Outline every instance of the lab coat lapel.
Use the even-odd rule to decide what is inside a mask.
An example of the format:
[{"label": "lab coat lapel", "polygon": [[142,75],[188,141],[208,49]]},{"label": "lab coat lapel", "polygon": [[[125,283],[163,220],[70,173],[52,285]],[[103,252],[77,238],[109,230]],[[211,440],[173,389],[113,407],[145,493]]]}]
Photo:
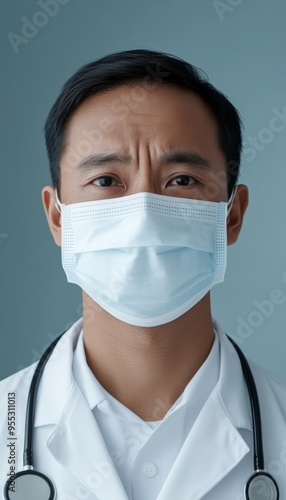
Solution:
[{"label": "lab coat lapel", "polygon": [[[216,326],[220,339],[221,359],[219,381],[206,403],[188,436],[156,500],[172,500],[178,497],[182,500],[199,500],[230,472],[242,459],[249,452],[249,448],[237,429],[242,428],[252,430],[249,401],[238,357],[233,347],[217,324]],[[129,500],[107,450],[91,410],[73,378],[72,371],[73,350],[82,326],[81,319],[59,342],[44,371],[37,402],[35,426],[52,424],[56,425],[46,444],[47,449],[58,463],[76,477],[89,491],[93,492],[95,498],[116,498],[116,500]]]},{"label": "lab coat lapel", "polygon": [[77,385],[74,383],[63,412],[58,423],[46,443],[46,447],[58,463],[72,474],[90,491],[94,494],[94,498],[116,498],[116,500],[128,500],[125,490],[122,484],[105,445],[101,434],[92,412]]},{"label": "lab coat lapel", "polygon": [[82,317],[59,339],[44,369],[41,379],[37,396],[36,404],[35,427],[57,423],[63,410],[65,404],[74,382],[72,367],[74,350],[80,333],[82,329]]},{"label": "lab coat lapel", "polygon": [[[215,389],[203,409],[186,440],[161,490],[157,500],[171,500],[179,496],[180,500],[196,500],[200,499],[227,475],[242,459],[249,450],[247,445],[231,422],[224,408],[216,390]],[[178,485],[183,485],[183,489],[178,496]]]},{"label": "lab coat lapel", "polygon": [[73,354],[77,340],[82,328],[82,319],[79,319],[59,341],[52,354],[45,368],[40,384],[36,408],[35,427],[51,425],[55,426],[46,443],[46,448],[60,465],[76,477],[88,490],[94,493],[93,498],[115,498],[119,500],[128,500],[125,491],[103,441],[100,431],[90,408],[74,379],[72,370]]},{"label": "lab coat lapel", "polygon": [[234,349],[224,334],[220,332],[221,363],[219,380],[203,408],[189,434],[161,490],[157,500],[172,500],[178,497],[182,500],[199,500],[210,491],[242,460],[249,451],[249,447],[240,434],[238,428],[252,429],[248,395],[242,374],[240,362]]}]

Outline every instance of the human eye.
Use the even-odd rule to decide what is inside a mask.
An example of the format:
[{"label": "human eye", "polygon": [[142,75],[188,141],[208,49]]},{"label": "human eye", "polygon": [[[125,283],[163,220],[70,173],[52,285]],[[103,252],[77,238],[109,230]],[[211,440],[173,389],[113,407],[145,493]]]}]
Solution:
[{"label": "human eye", "polygon": [[[192,176],[185,174],[181,175],[179,175],[173,178],[170,182],[172,185],[179,186],[189,186],[197,182],[196,181]],[[178,183],[174,184],[173,185],[173,181],[177,181],[178,179]]]},{"label": "human eye", "polygon": [[117,181],[114,177],[108,175],[104,175],[99,177],[98,177],[93,180],[92,183],[93,184],[98,187],[108,187],[115,186]]}]

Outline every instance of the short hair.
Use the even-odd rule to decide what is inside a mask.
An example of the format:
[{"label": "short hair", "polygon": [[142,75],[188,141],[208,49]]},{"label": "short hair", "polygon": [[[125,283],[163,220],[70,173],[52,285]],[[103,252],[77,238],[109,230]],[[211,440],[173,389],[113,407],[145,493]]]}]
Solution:
[{"label": "short hair", "polygon": [[135,49],[110,54],[83,66],[73,75],[66,82],[50,111],[45,124],[45,137],[53,186],[60,192],[60,161],[66,145],[68,126],[69,119],[82,102],[92,95],[109,90],[115,89],[125,84],[142,83],[148,78],[160,85],[173,86],[191,91],[199,95],[213,113],[218,126],[218,144],[225,156],[227,163],[228,185],[228,195],[230,196],[239,176],[242,145],[242,125],[238,111],[226,96],[209,83],[206,78],[199,69],[180,58],[163,52],[141,49]]}]

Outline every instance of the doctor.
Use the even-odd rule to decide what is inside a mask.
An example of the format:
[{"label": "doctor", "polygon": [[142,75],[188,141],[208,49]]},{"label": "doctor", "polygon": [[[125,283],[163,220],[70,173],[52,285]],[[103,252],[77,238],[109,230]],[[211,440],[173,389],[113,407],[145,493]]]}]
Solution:
[{"label": "doctor", "polygon": [[[62,263],[68,279],[82,288],[83,316],[61,337],[44,369],[37,396],[33,435],[35,468],[49,477],[55,486],[58,500],[231,500],[243,500],[245,483],[253,471],[253,427],[249,395],[238,354],[218,323],[211,318],[210,291],[213,285],[223,281],[226,263],[226,246],[235,243],[239,235],[248,201],[248,187],[237,183],[241,149],[240,117],[232,104],[197,73],[194,67],[175,57],[147,50],[132,50],[111,55],[83,67],[65,84],[47,119],[46,138],[53,185],[43,188],[42,197],[49,226],[56,244],[62,247]],[[286,384],[250,362],[259,397],[262,420],[265,468],[278,483],[281,500],[286,499]],[[26,402],[36,363],[1,382],[0,476],[2,489],[13,467],[16,472],[23,468],[22,461]],[[7,445],[7,400],[12,392],[16,402],[16,431],[13,447]],[[258,482],[252,500],[271,499]]]}]

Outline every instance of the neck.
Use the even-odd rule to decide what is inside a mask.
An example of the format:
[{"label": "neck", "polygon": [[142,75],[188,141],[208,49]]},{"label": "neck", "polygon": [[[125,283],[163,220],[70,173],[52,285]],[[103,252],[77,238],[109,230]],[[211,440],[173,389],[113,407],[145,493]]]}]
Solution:
[{"label": "neck", "polygon": [[83,292],[83,333],[85,350],[87,362],[91,370],[99,382],[109,393],[143,419],[151,421],[161,420],[169,409],[182,393],[186,386],[207,358],[214,341],[214,334],[211,315],[209,293],[195,306],[177,319],[166,324],[154,327],[137,327],[123,322],[117,319],[104,310]]}]

